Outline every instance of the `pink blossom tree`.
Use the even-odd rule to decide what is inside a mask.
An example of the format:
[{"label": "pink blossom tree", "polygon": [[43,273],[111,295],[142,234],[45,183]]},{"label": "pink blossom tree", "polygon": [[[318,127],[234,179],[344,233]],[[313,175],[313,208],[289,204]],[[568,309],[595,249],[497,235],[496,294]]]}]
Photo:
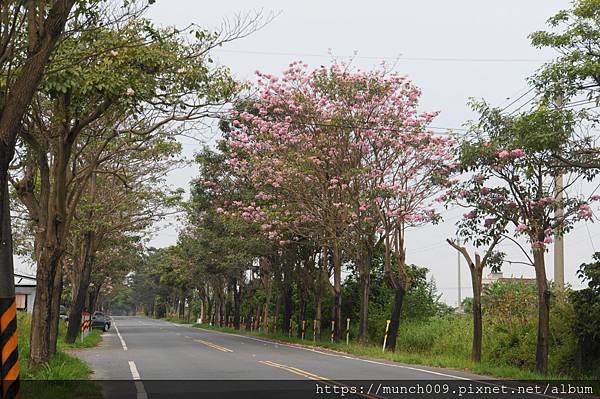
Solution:
[{"label": "pink blossom tree", "polygon": [[381,224],[380,232],[385,244],[384,271],[395,293],[387,345],[388,350],[394,351],[404,297],[410,286],[407,270],[405,241],[407,228],[437,222],[440,218],[434,207],[433,201],[436,194],[445,189],[453,182],[449,178],[455,168],[454,155],[455,142],[454,138],[436,136],[424,129],[432,116],[427,114],[421,125],[411,129],[420,129],[401,132],[390,146],[386,147],[375,156],[376,169],[383,171],[376,191],[377,195],[374,200]]},{"label": "pink blossom tree", "polygon": [[[407,225],[421,223],[435,219],[434,213],[426,204],[450,170],[452,139],[435,137],[426,131],[426,126],[436,114],[416,112],[420,91],[404,76],[383,70],[370,72],[352,71],[348,66],[336,64],[309,72],[306,66],[294,61],[280,78],[259,72],[259,97],[248,111],[236,113],[228,144],[234,151],[229,163],[239,174],[248,178],[261,194],[249,204],[239,204],[240,217],[262,223],[272,239],[278,240],[284,232],[312,239],[324,248],[323,254],[331,253],[333,277],[331,288],[336,339],[341,336],[341,281],[343,254],[349,239],[357,236],[368,244],[364,246],[367,253],[379,226],[386,225],[381,234],[390,244]],[[368,309],[368,281],[370,258],[360,262],[362,291],[361,308]],[[367,312],[361,312],[365,331]],[[262,205],[266,200],[271,204],[267,209]],[[321,256],[324,265],[329,257]],[[390,276],[392,266],[387,262]]]},{"label": "pink blossom tree", "polygon": [[[547,246],[552,243],[555,236],[567,233],[577,221],[590,219],[594,216],[589,202],[598,197],[586,198],[572,192],[571,187],[582,179],[592,179],[595,174],[587,170],[557,164],[555,154],[565,150],[565,142],[572,136],[568,113],[541,106],[533,112],[513,117],[506,116],[482,103],[474,106],[481,116],[479,122],[474,128],[474,135],[462,143],[460,161],[462,171],[469,175],[468,180],[449,191],[446,196],[471,209],[458,225],[464,236],[469,235],[474,246],[486,245],[499,237],[509,239],[521,247],[528,264],[535,268],[539,306],[536,358],[536,371],[546,373],[548,364],[550,292],[546,276],[545,255]],[[564,175],[565,184],[557,186],[556,176],[560,173]],[[529,250],[521,245],[520,238],[528,242]],[[468,234],[471,232],[483,231],[483,234]]]}]

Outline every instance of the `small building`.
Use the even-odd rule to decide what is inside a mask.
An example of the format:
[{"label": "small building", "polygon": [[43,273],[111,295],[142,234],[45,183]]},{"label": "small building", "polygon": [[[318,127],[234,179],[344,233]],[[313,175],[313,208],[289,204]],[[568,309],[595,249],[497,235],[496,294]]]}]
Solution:
[{"label": "small building", "polygon": [[504,277],[502,272],[498,273],[491,273],[486,277],[482,278],[482,285],[485,286],[497,282],[512,282],[528,284],[535,284],[537,279],[533,278],[515,277],[511,275],[511,277]]},{"label": "small building", "polygon": [[15,294],[16,304],[17,310],[26,311],[29,313],[32,313],[36,294],[36,279],[35,277],[18,274],[15,274]]}]

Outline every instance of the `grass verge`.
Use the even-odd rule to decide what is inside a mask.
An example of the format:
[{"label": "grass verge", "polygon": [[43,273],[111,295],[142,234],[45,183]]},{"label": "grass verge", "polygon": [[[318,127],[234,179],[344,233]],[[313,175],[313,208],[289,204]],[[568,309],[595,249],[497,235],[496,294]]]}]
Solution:
[{"label": "grass verge", "polygon": [[254,336],[282,342],[318,347],[337,351],[361,357],[381,359],[407,364],[446,368],[465,371],[484,376],[516,380],[553,380],[584,379],[597,380],[597,376],[584,377],[580,376],[554,375],[542,375],[528,370],[524,370],[514,366],[492,364],[488,360],[477,363],[458,355],[432,355],[398,350],[394,353],[388,352],[382,352],[382,347],[378,345],[360,344],[352,341],[348,346],[345,342],[339,343],[334,343],[324,340],[315,342],[310,339],[302,340],[296,337],[278,333],[252,332],[243,329],[239,330],[227,327],[218,327],[205,324],[194,324],[193,327],[229,333]]},{"label": "grass verge", "polygon": [[102,398],[99,388],[95,383],[81,381],[88,380],[92,372],[91,368],[82,360],[68,353],[68,350],[98,346],[102,339],[101,332],[95,330],[81,341],[79,338],[74,344],[65,344],[64,339],[66,327],[61,321],[57,346],[57,353],[53,355],[48,363],[36,369],[30,368],[27,361],[29,353],[29,342],[31,323],[31,315],[19,312],[18,318],[19,348],[19,355],[22,385],[21,398],[78,398],[82,397],[91,398]]}]

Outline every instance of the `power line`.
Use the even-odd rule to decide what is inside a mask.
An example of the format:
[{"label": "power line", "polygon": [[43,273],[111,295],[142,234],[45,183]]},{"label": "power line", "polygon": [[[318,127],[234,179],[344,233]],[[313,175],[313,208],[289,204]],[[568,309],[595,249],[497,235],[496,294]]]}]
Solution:
[{"label": "power line", "polygon": [[[401,55],[397,57],[383,56],[371,56],[349,55],[339,55],[338,57],[343,58],[368,59],[377,60],[409,61],[430,62],[481,62],[498,63],[502,62],[515,63],[534,63],[547,62],[550,60],[544,59],[524,59],[474,58],[448,57],[405,57]],[[331,58],[337,57],[336,54],[309,53],[280,52],[262,51],[217,49],[215,52],[257,55],[299,57],[308,57]]]},{"label": "power line", "polygon": [[592,238],[588,224],[587,219],[585,222],[585,225],[587,232],[588,237],[592,248],[595,254],[596,250],[593,240],[592,239]]},{"label": "power line", "polygon": [[532,87],[523,94],[509,104],[503,108],[500,112],[504,112],[507,109],[513,105],[528,94],[533,90],[534,90],[534,87]]}]

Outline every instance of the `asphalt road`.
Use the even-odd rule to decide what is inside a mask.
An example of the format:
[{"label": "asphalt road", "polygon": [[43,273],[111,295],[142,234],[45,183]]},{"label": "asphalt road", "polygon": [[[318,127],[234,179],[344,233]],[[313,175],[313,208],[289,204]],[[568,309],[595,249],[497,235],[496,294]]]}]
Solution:
[{"label": "asphalt road", "polygon": [[[381,360],[360,358],[330,351],[278,343],[258,338],[210,331],[142,317],[114,317],[112,327],[99,347],[78,351],[77,355],[90,364],[94,371],[93,379],[99,380],[108,399],[134,398],[141,399],[149,398],[268,397],[288,398],[299,397],[407,397],[396,393],[397,384],[408,384],[418,391],[417,384],[423,391],[422,397],[435,397],[427,394],[427,390],[450,390],[443,397],[479,397],[484,393],[486,398],[501,397],[542,397],[538,395],[490,395],[489,389],[500,389],[501,384],[491,379],[481,382],[482,377],[458,371],[400,364]],[[353,389],[358,395],[350,395]],[[351,390],[342,396],[344,390]]]}]

